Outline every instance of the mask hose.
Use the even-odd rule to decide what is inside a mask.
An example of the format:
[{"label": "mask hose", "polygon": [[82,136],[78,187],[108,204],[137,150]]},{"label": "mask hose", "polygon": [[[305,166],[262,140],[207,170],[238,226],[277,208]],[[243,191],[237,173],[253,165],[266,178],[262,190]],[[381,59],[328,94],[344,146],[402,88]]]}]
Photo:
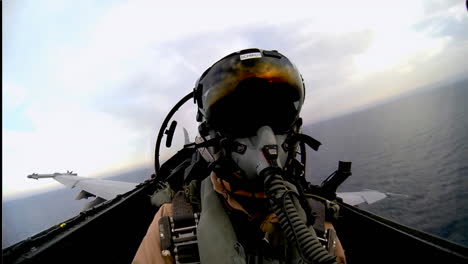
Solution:
[{"label": "mask hose", "polygon": [[302,263],[337,263],[335,257],[331,256],[323,247],[313,229],[309,229],[299,215],[295,204],[299,204],[297,198],[291,195],[292,192],[288,189],[280,173],[276,170],[265,170],[264,176],[265,176],[264,184],[266,193],[270,200],[271,206],[279,221],[281,227],[284,231],[289,241],[297,244],[300,253],[302,257]]}]

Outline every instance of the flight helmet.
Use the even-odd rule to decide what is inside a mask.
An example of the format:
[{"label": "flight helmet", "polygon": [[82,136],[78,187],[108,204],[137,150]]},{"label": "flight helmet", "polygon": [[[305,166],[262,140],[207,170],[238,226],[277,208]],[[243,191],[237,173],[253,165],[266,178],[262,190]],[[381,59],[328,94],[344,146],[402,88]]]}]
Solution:
[{"label": "flight helmet", "polygon": [[298,121],[300,111],[304,101],[305,89],[302,77],[294,64],[285,56],[275,50],[245,49],[228,55],[218,61],[205,71],[197,81],[194,92],[194,97],[198,107],[197,121],[204,123],[208,127],[226,137],[238,138],[254,136],[259,128],[266,126],[271,127],[275,134],[285,134]]}]

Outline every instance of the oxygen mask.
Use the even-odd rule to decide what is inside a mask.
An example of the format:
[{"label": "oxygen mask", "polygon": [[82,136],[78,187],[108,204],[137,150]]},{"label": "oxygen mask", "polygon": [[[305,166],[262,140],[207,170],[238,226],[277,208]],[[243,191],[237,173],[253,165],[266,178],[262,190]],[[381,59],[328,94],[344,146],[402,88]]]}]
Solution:
[{"label": "oxygen mask", "polygon": [[286,164],[288,157],[288,149],[285,144],[288,135],[276,135],[270,126],[262,126],[257,131],[255,136],[244,138],[235,139],[232,146],[231,159],[241,171],[244,179],[250,182],[255,181],[263,182],[262,176],[267,169],[275,169],[282,170]]}]

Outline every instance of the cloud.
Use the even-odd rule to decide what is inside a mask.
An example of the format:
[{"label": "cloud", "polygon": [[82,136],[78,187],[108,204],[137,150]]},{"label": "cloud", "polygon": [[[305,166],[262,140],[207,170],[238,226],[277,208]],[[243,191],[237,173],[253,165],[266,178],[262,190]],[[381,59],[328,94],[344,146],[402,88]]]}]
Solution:
[{"label": "cloud", "polygon": [[436,14],[441,12],[445,12],[452,7],[457,6],[461,7],[460,6],[464,8],[465,3],[463,1],[455,0],[425,0],[427,1],[423,1],[423,8],[425,15],[431,15]]},{"label": "cloud", "polygon": [[468,40],[468,34],[466,34],[466,30],[468,27],[468,15],[464,14],[466,15],[460,17],[454,16],[442,16],[432,17],[419,23],[415,24],[415,29],[423,31],[432,36],[438,38],[447,36],[451,38],[456,41],[464,41]]},{"label": "cloud", "polygon": [[373,40],[373,33],[370,31],[353,32],[337,34],[316,34],[308,38],[302,39],[302,45],[294,50],[292,56],[297,59],[295,61],[301,71],[305,80],[313,94],[320,89],[325,93],[329,93],[332,87],[338,87],[348,80],[355,72],[355,68],[353,62],[353,56],[360,54],[368,49]]},{"label": "cloud", "polygon": [[[344,34],[328,35],[323,33],[307,37],[300,35],[296,24],[280,26],[238,27],[220,32],[211,32],[156,45],[151,49],[167,51],[163,53],[147,55],[148,62],[126,82],[118,86],[118,88],[100,95],[96,100],[100,102],[98,108],[128,120],[134,127],[149,128],[154,122],[155,118],[167,113],[172,105],[176,103],[181,97],[191,91],[196,80],[205,69],[222,57],[232,52],[249,47],[258,47],[266,49],[276,49],[288,56],[292,61],[296,63],[306,79],[311,82],[312,90],[326,88],[327,85],[340,83],[352,73],[352,56],[364,52],[372,38],[372,34],[368,32],[353,32]],[[116,98],[108,101],[104,98]],[[218,49],[212,47],[223,47]]]},{"label": "cloud", "polygon": [[412,54],[403,63],[381,71],[372,72],[368,74],[363,78],[356,79],[344,84],[332,93],[315,98],[313,103],[307,104],[303,111],[304,119],[308,122],[327,119],[343,114],[367,108],[380,102],[388,99],[416,89],[425,88],[437,82],[440,88],[446,83],[466,77],[466,69],[468,69],[468,62],[458,59],[468,53],[468,46],[461,44],[452,42],[446,39],[442,39],[441,45],[435,52],[431,49]]},{"label": "cloud", "polygon": [[4,96],[3,99],[3,103],[4,107],[9,108],[16,108],[25,103],[26,100],[28,96],[27,94],[27,90],[24,88],[20,86],[9,83],[4,83],[2,86],[2,91]]},{"label": "cloud", "polygon": [[149,159],[150,154],[146,147],[139,137],[139,132],[129,128],[116,118],[106,114],[87,110],[75,105],[64,102],[54,106],[43,106],[39,104],[30,105],[24,112],[34,123],[34,131],[3,131],[4,144],[3,149],[3,189],[6,196],[30,187],[44,185],[26,179],[26,175],[36,172],[41,173],[49,173],[59,171],[73,170],[84,176],[95,176],[104,170],[110,168],[124,168]]},{"label": "cloud", "polygon": [[[288,56],[299,68],[305,79],[308,88],[307,93],[306,107],[312,114],[308,121],[318,120],[342,113],[351,108],[385,98],[430,82],[438,76],[442,78],[443,73],[424,77],[420,73],[418,81],[403,81],[413,79],[409,74],[415,70],[421,72],[430,67],[430,58],[444,51],[448,42],[442,38],[432,39],[421,33],[405,31],[403,36],[401,31],[381,32],[366,30],[352,32],[330,33],[319,32],[309,35],[302,34],[301,25],[296,22],[280,26],[268,25],[228,28],[221,32],[209,32],[169,41],[158,43],[148,49],[166,51],[162,53],[149,53],[147,63],[140,67],[138,73],[134,73],[129,80],[110,93],[103,93],[102,98],[115,98],[115,100],[101,100],[100,109],[125,120],[133,127],[145,128],[148,132],[158,130],[157,126],[173,104],[190,90],[200,73],[220,58],[231,52],[248,47],[258,47],[268,49],[276,49]],[[399,87],[379,84],[375,76],[383,80],[388,78],[383,76],[401,76],[402,83]],[[330,105],[334,102],[342,100],[347,97],[352,103],[341,104],[338,108]],[[405,42],[400,41],[400,37],[406,38]],[[447,72],[441,69],[441,73]]]}]

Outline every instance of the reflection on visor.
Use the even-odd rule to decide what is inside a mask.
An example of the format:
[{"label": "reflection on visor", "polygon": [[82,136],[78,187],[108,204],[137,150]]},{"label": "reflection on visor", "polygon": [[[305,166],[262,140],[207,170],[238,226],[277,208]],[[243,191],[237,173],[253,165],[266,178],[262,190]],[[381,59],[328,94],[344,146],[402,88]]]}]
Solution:
[{"label": "reflection on visor", "polygon": [[237,138],[254,136],[259,128],[266,125],[270,126],[276,134],[283,134],[289,130],[296,120],[302,103],[298,89],[292,89],[287,83],[278,83],[270,82],[264,79],[256,78],[250,78],[241,82],[232,93],[216,102],[209,110],[207,114],[211,126],[225,135],[232,136]]}]

